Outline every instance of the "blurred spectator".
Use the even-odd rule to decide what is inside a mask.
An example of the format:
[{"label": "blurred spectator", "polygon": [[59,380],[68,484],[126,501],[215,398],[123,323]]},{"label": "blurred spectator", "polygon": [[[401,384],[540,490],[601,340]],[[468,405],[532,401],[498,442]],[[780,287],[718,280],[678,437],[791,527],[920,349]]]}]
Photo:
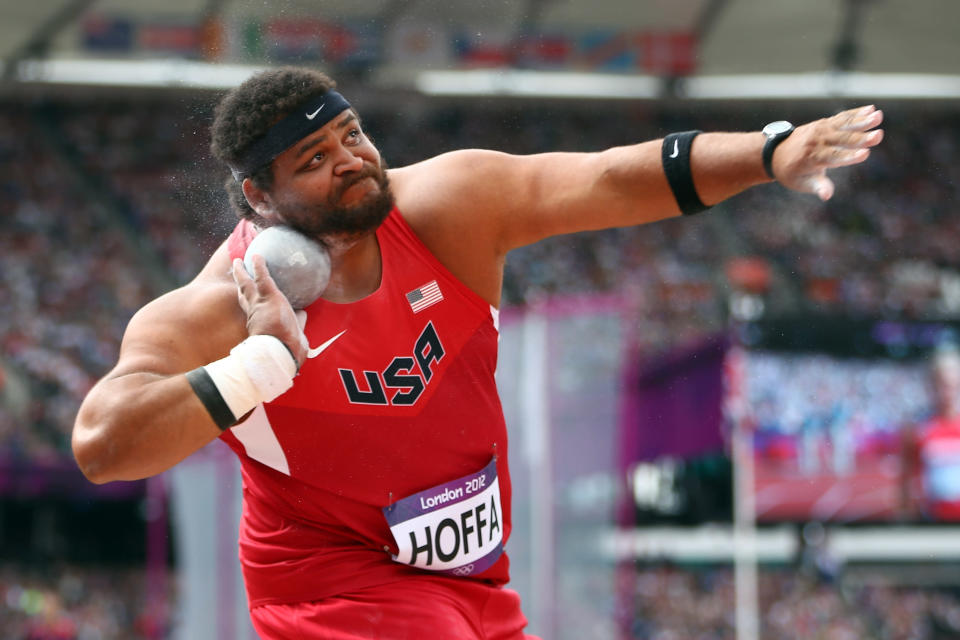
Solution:
[{"label": "blurred spectator", "polygon": [[811,521],[798,528],[798,548],[796,566],[798,573],[815,582],[826,584],[835,584],[840,577],[842,564],[831,550],[827,540],[828,533],[826,528],[818,521]]},{"label": "blurred spectator", "polygon": [[878,359],[838,359],[825,354],[786,354],[760,351],[750,353],[745,362],[745,387],[755,423],[757,455],[762,459],[774,460],[808,475],[825,472],[841,475],[853,473],[859,466],[899,456],[899,433],[903,426],[924,416],[931,404],[920,366],[912,363]]},{"label": "blurred spectator", "polygon": [[921,515],[935,521],[960,521],[960,353],[954,345],[945,345],[934,352],[930,366],[930,384],[932,389],[934,414],[915,429],[904,431],[904,480],[906,484],[907,514],[913,516]]}]

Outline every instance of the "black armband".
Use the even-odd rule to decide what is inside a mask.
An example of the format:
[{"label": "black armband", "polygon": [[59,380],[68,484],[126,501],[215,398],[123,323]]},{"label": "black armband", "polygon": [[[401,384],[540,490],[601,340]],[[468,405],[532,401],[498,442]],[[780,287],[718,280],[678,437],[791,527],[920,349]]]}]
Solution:
[{"label": "black armband", "polygon": [[205,368],[201,366],[187,373],[186,377],[194,392],[201,401],[216,424],[222,431],[236,424],[237,418],[233,414],[214,382]]},{"label": "black armband", "polygon": [[690,215],[698,213],[708,208],[700,199],[695,189],[690,166],[690,153],[693,140],[701,131],[695,130],[670,134],[663,139],[661,152],[663,169],[676,201],[683,215]]}]

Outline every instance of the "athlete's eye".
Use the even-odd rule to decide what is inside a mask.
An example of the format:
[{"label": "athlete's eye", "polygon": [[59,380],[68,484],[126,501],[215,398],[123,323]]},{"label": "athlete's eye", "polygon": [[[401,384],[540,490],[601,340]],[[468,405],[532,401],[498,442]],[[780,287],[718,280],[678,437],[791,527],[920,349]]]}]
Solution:
[{"label": "athlete's eye", "polygon": [[297,171],[310,171],[320,166],[325,159],[325,152],[317,152],[306,160]]}]

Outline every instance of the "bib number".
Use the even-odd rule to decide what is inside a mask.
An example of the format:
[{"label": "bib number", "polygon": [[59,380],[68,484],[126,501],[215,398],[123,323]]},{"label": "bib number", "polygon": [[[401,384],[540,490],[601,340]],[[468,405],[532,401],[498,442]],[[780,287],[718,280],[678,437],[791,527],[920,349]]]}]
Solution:
[{"label": "bib number", "polygon": [[441,572],[457,576],[467,576],[482,572],[494,564],[503,551],[502,513],[495,458],[481,471],[426,490],[403,499],[382,509],[398,548],[394,561],[427,570]]}]

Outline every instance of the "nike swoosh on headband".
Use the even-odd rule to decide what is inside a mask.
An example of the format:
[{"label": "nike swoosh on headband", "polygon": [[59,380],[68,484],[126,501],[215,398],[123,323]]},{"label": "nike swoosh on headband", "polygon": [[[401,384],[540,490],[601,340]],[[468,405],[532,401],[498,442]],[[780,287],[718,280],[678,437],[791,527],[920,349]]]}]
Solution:
[{"label": "nike swoosh on headband", "polygon": [[273,125],[259,138],[252,143],[229,165],[235,179],[240,182],[271,162],[281,153],[325,125],[342,112],[350,108],[349,102],[340,94],[334,90],[330,89],[309,96],[285,117]]}]

